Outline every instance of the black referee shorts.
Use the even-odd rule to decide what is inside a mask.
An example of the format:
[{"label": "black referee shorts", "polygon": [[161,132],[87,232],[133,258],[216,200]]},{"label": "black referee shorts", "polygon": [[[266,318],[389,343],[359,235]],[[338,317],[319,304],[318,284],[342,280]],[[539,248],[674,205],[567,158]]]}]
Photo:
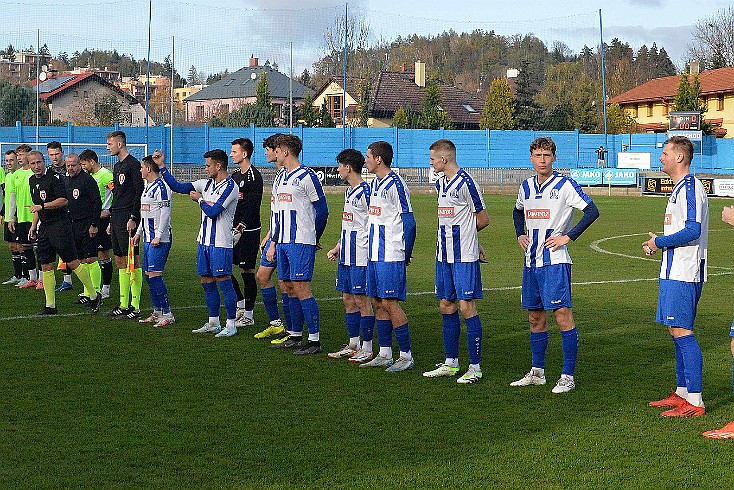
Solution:
[{"label": "black referee shorts", "polygon": [[38,251],[38,259],[41,264],[51,264],[55,263],[57,253],[65,263],[73,262],[78,257],[73,235],[71,223],[67,218],[59,221],[51,223],[41,223],[39,230],[37,241]]},{"label": "black referee shorts", "polygon": [[257,261],[257,255],[259,250],[260,238],[260,230],[249,230],[243,232],[240,239],[233,249],[233,264],[238,266],[242,269],[251,270],[255,269]]},{"label": "black referee shorts", "polygon": [[[111,227],[110,239],[111,238],[113,254],[119,257],[126,257],[128,253],[128,248],[130,235],[127,229],[127,224],[129,217],[129,213],[112,214],[110,221]],[[139,247],[135,246],[135,255],[137,255],[139,251]]]},{"label": "black referee shorts", "polygon": [[97,257],[97,237],[90,237],[89,230],[91,224],[91,220],[72,221],[72,230],[74,238],[75,246],[77,250],[79,260]]}]

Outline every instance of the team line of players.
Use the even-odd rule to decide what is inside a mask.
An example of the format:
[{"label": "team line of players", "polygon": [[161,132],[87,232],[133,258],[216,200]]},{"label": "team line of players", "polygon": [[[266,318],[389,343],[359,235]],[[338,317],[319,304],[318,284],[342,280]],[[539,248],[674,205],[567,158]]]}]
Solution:
[{"label": "team line of players", "polygon": [[[192,332],[227,337],[237,334],[237,326],[251,325],[256,289],[254,272],[258,249],[263,252],[257,277],[270,323],[256,338],[272,337],[273,348],[292,348],[296,355],[321,353],[319,306],[311,291],[315,258],[329,213],[318,176],[298,160],[303,144],[295,135],[276,134],[264,140],[265,158],[279,169],[272,188],[269,231],[260,243],[259,205],[262,195],[262,176],[250,162],[254,145],[246,137],[232,142],[231,159],[240,167],[231,177],[227,171],[228,156],[220,149],[205,153],[207,178],[180,184],[167,169],[160,150],[142,160],[137,176],[145,181],[137,214],[122,194],[123,208],[131,214],[111,220],[110,230],[118,268],[127,270],[133,283],[138,264],[120,236],[132,237],[131,246],[143,240],[143,265],[154,309],[152,316],[139,321],[165,326],[174,322],[162,276],[171,243],[170,213],[171,192],[187,193],[201,206],[201,226],[198,237],[197,266],[210,314],[207,323]],[[407,184],[391,167],[393,152],[389,143],[380,140],[369,145],[366,156],[351,148],[337,155],[338,172],[346,182],[340,239],[326,255],[338,263],[336,287],[343,295],[348,343],[327,356],[396,372],[414,368],[407,316],[400,305],[407,293],[406,268],[410,263],[416,228]],[[596,206],[575,181],[552,170],[557,150],[551,138],[538,138],[530,145],[530,159],[537,174],[521,183],[513,214],[518,242],[526,254],[522,280],[522,305],[529,313],[532,365],[529,372],[511,386],[545,385],[545,353],[548,344],[547,311],[552,311],[561,332],[564,365],[553,393],[573,391],[579,337],[571,311],[571,259],[566,245],[577,238],[600,216]],[[665,236],[651,235],[642,248],[648,255],[663,249],[657,321],[668,326],[676,348],[676,392],[650,405],[669,407],[664,416],[685,417],[705,414],[701,393],[701,353],[692,329],[707,265],[708,201],[700,183],[690,172],[693,145],[685,138],[673,137],[666,142],[660,163],[676,184],[665,211]],[[456,147],[450,140],[440,139],[430,146],[430,164],[437,173],[438,225],[436,256],[436,294],[442,316],[445,360],[423,374],[427,377],[455,376],[459,371],[460,311],[465,323],[470,366],[457,382],[474,383],[481,379],[482,328],[475,301],[482,297],[478,232],[490,224],[479,185],[456,161]],[[90,264],[91,253],[72,254],[54,224],[63,218],[62,209],[80,193],[71,183],[77,172],[67,164],[66,188],[42,184],[45,167],[41,152],[30,152],[33,221],[28,238],[37,238],[44,280],[54,281],[49,259],[57,252],[85,283],[85,296],[95,312],[101,301],[98,284],[89,286],[89,274],[78,274],[79,258]],[[112,185],[99,186],[102,200],[107,189],[124,188],[126,177],[135,181],[136,160],[124,150],[115,166]],[[94,235],[100,224],[70,207],[71,223],[82,222],[81,235]],[[124,305],[121,286],[121,304],[109,314],[136,319],[140,303]],[[240,266],[246,293],[233,285],[232,264]],[[108,134],[108,146],[124,148],[124,132]],[[284,316],[282,320],[272,277],[277,268]],[[225,328],[219,322],[220,297],[217,287],[222,290],[227,316]],[[376,325],[380,350],[375,355],[372,344]],[[369,183],[362,180],[362,167],[376,177]],[[393,359],[393,332],[399,348],[399,358]],[[574,209],[582,210],[583,217],[574,225]],[[119,259],[126,255],[135,260],[135,268]],[[55,313],[55,306],[49,304],[48,286],[46,313]],[[69,199],[54,200],[63,192]],[[309,333],[304,340],[303,323]]]}]

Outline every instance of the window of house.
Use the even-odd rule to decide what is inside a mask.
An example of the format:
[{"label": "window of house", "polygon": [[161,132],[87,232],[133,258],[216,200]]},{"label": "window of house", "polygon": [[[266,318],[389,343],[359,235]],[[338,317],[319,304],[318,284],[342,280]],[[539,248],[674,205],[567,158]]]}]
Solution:
[{"label": "window of house", "polygon": [[637,118],[638,116],[638,105],[636,104],[632,106],[632,116],[633,118]]},{"label": "window of house", "polygon": [[228,114],[230,111],[230,105],[228,104],[224,104],[223,103],[222,108],[223,113]]},{"label": "window of house", "polygon": [[665,102],[664,101],[662,106],[663,116],[667,116],[669,111],[669,108],[667,103]]},{"label": "window of house", "polygon": [[332,118],[336,122],[341,122],[342,112],[342,96],[328,96],[328,105]]},{"label": "window of house", "polygon": [[77,91],[76,89],[73,93],[73,97],[78,97],[79,95],[78,89]]},{"label": "window of house", "polygon": [[647,104],[647,117],[652,117],[653,115],[653,102],[652,104],[651,102]]},{"label": "window of house", "polygon": [[83,93],[83,97],[85,98],[89,98],[89,94],[88,91],[84,91]]},{"label": "window of house", "polygon": [[724,95],[719,95],[717,101],[717,111],[723,111],[724,109]]},{"label": "window of house", "polygon": [[225,82],[224,86],[228,86],[232,84],[235,80],[234,79],[230,79]]},{"label": "window of house", "polygon": [[195,107],[195,116],[197,120],[203,120],[204,118],[204,105],[200,105]]}]

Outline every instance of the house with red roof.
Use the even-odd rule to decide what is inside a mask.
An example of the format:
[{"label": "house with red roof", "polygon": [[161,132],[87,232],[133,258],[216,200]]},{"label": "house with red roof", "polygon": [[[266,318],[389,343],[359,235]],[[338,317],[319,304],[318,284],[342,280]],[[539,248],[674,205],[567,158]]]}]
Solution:
[{"label": "house with red roof", "polygon": [[[49,121],[71,122],[76,125],[108,125],[112,122],[118,122],[126,126],[143,126],[145,122],[145,109],[136,98],[94,73],[88,73],[68,74],[51,77],[41,82],[38,87],[40,99],[48,105],[50,112]],[[117,120],[110,122],[110,117]]]},{"label": "house with red roof", "polygon": [[[608,104],[616,103],[632,117],[638,123],[640,130],[648,132],[666,132],[668,128],[668,113],[673,110],[673,104],[680,81],[680,76],[670,76],[651,80],[630,90],[608,100]],[[734,68],[730,67],[706,71],[699,74],[701,97],[707,110],[702,117],[714,127],[716,137],[734,137]]]}]

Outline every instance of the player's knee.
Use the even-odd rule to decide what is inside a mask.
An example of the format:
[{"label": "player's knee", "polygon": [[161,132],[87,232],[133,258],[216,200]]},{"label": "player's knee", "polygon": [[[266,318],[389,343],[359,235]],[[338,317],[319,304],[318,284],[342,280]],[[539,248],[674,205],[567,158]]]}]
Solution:
[{"label": "player's knee", "polygon": [[457,307],[455,302],[445,299],[440,299],[439,305],[440,313],[444,315],[452,314],[457,311]]}]

